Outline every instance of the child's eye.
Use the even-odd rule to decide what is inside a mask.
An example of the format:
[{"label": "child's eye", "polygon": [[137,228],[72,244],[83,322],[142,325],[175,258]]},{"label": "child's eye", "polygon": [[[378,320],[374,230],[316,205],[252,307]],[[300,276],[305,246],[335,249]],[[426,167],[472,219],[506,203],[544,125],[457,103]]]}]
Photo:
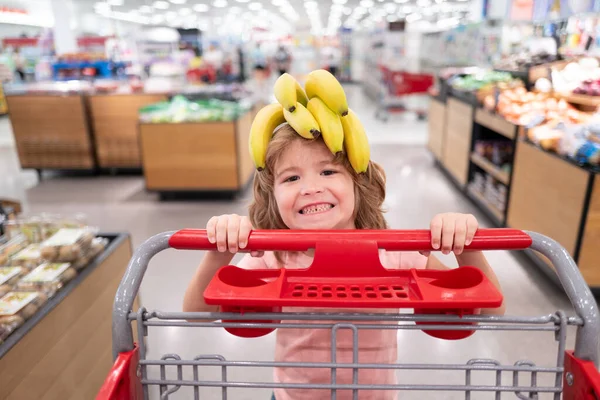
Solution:
[{"label": "child's eye", "polygon": [[322,173],[322,175],[327,176],[332,175],[338,172],[334,170],[324,170]]},{"label": "child's eye", "polygon": [[287,178],[282,182],[291,182],[295,181],[299,179],[299,176],[291,176]]}]

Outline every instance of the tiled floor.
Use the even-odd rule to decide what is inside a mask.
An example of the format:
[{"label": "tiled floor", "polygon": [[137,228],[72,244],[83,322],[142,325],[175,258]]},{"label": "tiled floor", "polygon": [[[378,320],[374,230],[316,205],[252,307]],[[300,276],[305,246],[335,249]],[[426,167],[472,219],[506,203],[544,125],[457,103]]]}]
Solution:
[{"label": "tiled floor", "polygon": [[[23,201],[26,213],[50,212],[66,214],[80,212],[87,214],[90,222],[105,231],[130,231],[136,246],[155,233],[187,227],[203,227],[211,216],[226,213],[245,213],[249,192],[232,201],[189,201],[159,202],[156,196],[145,192],[142,178],[137,176],[99,177],[55,177],[39,183],[34,172],[19,170],[17,156],[11,141],[8,121],[3,120],[0,126],[0,194],[18,198]],[[386,125],[374,119],[376,105],[364,96],[357,86],[348,89],[350,105],[360,114],[369,133],[372,145],[372,158],[383,165],[388,175],[387,217],[392,228],[425,228],[433,214],[448,211],[474,213],[485,227],[488,221],[447,180],[435,165],[433,159],[425,148],[426,124],[406,116],[394,115]],[[472,358],[494,358],[510,364],[522,359],[529,359],[539,364],[551,366],[556,360],[556,343],[551,332],[542,333],[482,331],[466,340],[450,342],[433,339],[417,331],[401,331],[399,335],[399,359],[403,362],[465,363]],[[149,357],[156,358],[166,353],[177,353],[187,359],[203,354],[221,353],[230,360],[272,359],[274,333],[259,339],[238,339],[218,329],[173,328],[150,328]],[[559,309],[571,310],[568,298],[531,265],[523,265],[512,255],[506,252],[490,252],[488,256],[504,289],[508,315],[547,315]],[[192,252],[178,252],[170,250],[158,255],[148,269],[141,290],[143,306],[151,310],[180,311],[184,290],[203,254]],[[441,383],[464,384],[464,376],[460,373],[435,374],[427,371],[413,372],[400,372],[401,382]],[[229,380],[270,381],[272,371],[244,369],[229,371]],[[264,389],[252,391],[239,389],[230,391],[230,399],[268,399],[271,391]],[[412,393],[402,395],[402,399],[441,398],[446,399],[464,398],[464,394],[450,392],[440,395]],[[179,399],[191,398],[191,389],[185,387],[170,398]],[[203,389],[204,399],[221,398],[218,389]],[[512,374],[503,376],[503,384],[512,384]],[[493,398],[491,394],[482,395],[474,394],[472,398]],[[478,382],[487,382],[494,379],[491,374]],[[450,256],[443,259],[452,263]],[[509,392],[505,398],[514,398]],[[571,336],[569,346],[574,344]]]}]

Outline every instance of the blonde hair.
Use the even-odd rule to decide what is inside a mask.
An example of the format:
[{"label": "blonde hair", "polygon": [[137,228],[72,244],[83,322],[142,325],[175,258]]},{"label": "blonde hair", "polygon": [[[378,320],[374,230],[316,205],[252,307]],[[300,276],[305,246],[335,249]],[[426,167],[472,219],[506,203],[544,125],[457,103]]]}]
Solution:
[{"label": "blonde hair", "polygon": [[[249,217],[255,229],[289,229],[284,223],[279,212],[274,193],[274,171],[276,164],[284,152],[295,141],[309,142],[302,137],[289,125],[285,124],[276,131],[268,146],[266,157],[266,168],[259,172],[255,171],[253,186],[253,200],[249,207]],[[366,173],[357,174],[352,167],[345,154],[339,154],[335,157],[334,162],[344,167],[350,174],[353,180],[355,200],[354,211],[354,220],[356,229],[387,229],[388,225],[384,217],[383,203],[385,198],[385,186],[386,180],[383,168],[371,160]],[[278,261],[282,262],[280,254],[275,253]],[[324,145],[323,139],[320,137],[313,140],[320,141]]]}]

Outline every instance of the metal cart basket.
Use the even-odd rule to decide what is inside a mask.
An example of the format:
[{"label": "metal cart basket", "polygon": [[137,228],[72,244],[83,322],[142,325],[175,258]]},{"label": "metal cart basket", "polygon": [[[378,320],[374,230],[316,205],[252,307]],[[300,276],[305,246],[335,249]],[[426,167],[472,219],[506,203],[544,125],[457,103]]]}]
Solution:
[{"label": "metal cart basket", "polygon": [[[482,392],[496,399],[507,398],[532,399],[544,398],[578,400],[600,399],[600,375],[598,371],[598,347],[600,339],[600,318],[596,302],[569,253],[557,242],[540,234],[509,229],[480,229],[467,250],[517,250],[532,249],[546,256],[552,263],[577,315],[568,316],[563,312],[537,317],[488,316],[482,315],[447,315],[352,312],[287,312],[240,312],[192,313],[131,310],[143,277],[152,256],[168,248],[187,250],[213,250],[216,246],[208,242],[205,230],[189,230],[161,233],[150,238],[135,251],[116,294],[113,313],[113,346],[114,366],[97,396],[98,400],[128,400],[149,399],[152,392],[160,392],[156,398],[167,399],[183,387],[191,394],[185,398],[200,399],[201,388],[218,388],[219,399],[238,398],[231,392],[243,388],[247,394],[257,389],[301,389],[307,391],[319,389],[333,399],[345,398],[362,399],[365,391],[396,391],[401,400],[403,391],[423,393],[420,399],[448,398],[435,393],[463,393],[465,399],[477,398]],[[425,322],[427,330],[444,331],[515,331],[548,333],[552,335],[558,350],[555,364],[540,366],[529,360],[520,360],[513,364],[504,364],[492,359],[473,359],[463,364],[427,363],[359,364],[358,335],[361,329],[422,330]],[[352,332],[352,362],[336,361],[336,340],[332,339],[331,358],[318,362],[304,363],[281,361],[232,360],[217,354],[202,355],[186,361],[176,354],[167,354],[159,360],[148,359],[145,339],[149,327],[193,327],[262,330],[306,328],[331,330],[334,339],[339,329]],[[347,249],[369,245],[390,251],[431,251],[430,232],[426,230],[344,231],[256,231],[251,232],[246,250],[303,251],[315,247],[315,260],[321,249]],[[319,368],[331,371],[330,382],[315,384],[231,379],[231,371],[240,368]],[[455,384],[439,384],[433,379],[428,383],[362,384],[357,376],[361,369],[415,371],[459,373],[461,377]],[[566,350],[567,331],[570,326],[576,333],[574,351]],[[474,384],[472,374],[486,374],[495,382],[488,384]],[[352,382],[337,383],[338,370],[352,371]],[[220,368],[220,379],[202,379],[207,368]],[[337,256],[347,262],[352,262],[342,250]],[[137,324],[138,336],[135,344],[133,323]],[[264,396],[244,395],[243,399],[256,399]],[[423,353],[424,358],[435,359],[435,354]]]}]

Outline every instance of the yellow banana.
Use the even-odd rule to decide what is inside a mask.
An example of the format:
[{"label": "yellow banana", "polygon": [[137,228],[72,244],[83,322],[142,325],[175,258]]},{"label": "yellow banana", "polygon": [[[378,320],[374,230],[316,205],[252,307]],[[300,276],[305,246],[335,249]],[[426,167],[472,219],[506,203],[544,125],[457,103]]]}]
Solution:
[{"label": "yellow banana", "polygon": [[296,81],[296,90],[297,102],[305,106],[306,107],[308,103],[308,98],[304,90],[300,84]]},{"label": "yellow banana", "polygon": [[262,171],[265,167],[267,148],[274,131],[277,126],[285,122],[283,114],[283,107],[276,103],[267,105],[260,110],[255,117],[251,126],[249,140],[249,148],[252,160],[259,171]]},{"label": "yellow banana", "polygon": [[344,133],[340,117],[327,107],[325,103],[318,97],[313,97],[308,103],[307,109],[315,118],[319,125],[322,136],[325,143],[329,149],[334,155],[343,151]]},{"label": "yellow banana", "polygon": [[274,87],[274,94],[277,100],[283,107],[285,109],[291,112],[294,112],[298,101],[297,92],[297,87],[299,85],[295,78],[287,73],[283,73],[276,81]]},{"label": "yellow banana", "polygon": [[370,158],[370,150],[366,133],[362,124],[356,115],[352,110],[347,110],[349,111],[347,115],[341,118],[344,134],[344,146],[349,160],[354,170],[358,173],[362,173],[366,171],[368,167]]},{"label": "yellow banana", "polygon": [[295,112],[290,112],[284,108],[283,112],[285,119],[292,128],[301,136],[307,139],[314,139],[320,135],[320,128],[318,123],[310,112],[300,103],[296,103]]},{"label": "yellow banana", "polygon": [[348,106],[345,93],[341,85],[333,75],[327,71],[322,69],[313,71],[308,75],[305,85],[306,93],[311,100],[314,97],[318,97],[334,112],[341,116],[345,116],[348,112]]}]

